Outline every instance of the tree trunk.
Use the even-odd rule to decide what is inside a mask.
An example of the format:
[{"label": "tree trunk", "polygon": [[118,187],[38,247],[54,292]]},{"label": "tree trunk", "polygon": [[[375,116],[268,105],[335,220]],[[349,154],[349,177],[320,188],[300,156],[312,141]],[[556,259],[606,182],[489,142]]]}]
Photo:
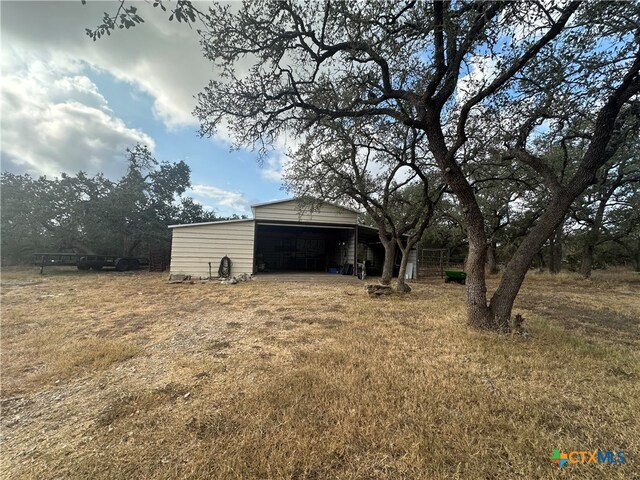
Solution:
[{"label": "tree trunk", "polygon": [[406,283],[406,278],[405,280],[407,266],[409,257],[411,250],[415,244],[415,242],[410,242],[407,246],[403,247],[399,243],[398,247],[400,248],[402,254],[398,277],[397,282],[397,291],[403,293],[407,293],[411,291],[411,289]]},{"label": "tree trunk", "polygon": [[488,246],[487,255],[487,260],[489,272],[492,274],[498,274],[499,270],[496,259],[496,255],[497,243],[495,240],[491,239]]},{"label": "tree trunk", "polygon": [[492,329],[492,324],[491,313],[487,303],[487,292],[485,276],[485,267],[487,246],[485,241],[479,240],[472,240],[473,236],[469,235],[469,253],[466,263],[466,289],[468,316],[468,323],[473,327],[485,329]]},{"label": "tree trunk", "polygon": [[580,272],[582,276],[586,279],[592,278],[591,277],[595,247],[588,239],[588,244],[584,247],[581,265]]},{"label": "tree trunk", "polygon": [[587,235],[585,247],[583,254],[582,262],[580,271],[582,276],[587,279],[591,277],[594,256],[595,248],[600,237],[600,232],[604,217],[604,213],[608,202],[618,185],[622,180],[621,174],[618,178],[618,182],[611,187],[606,194],[601,197],[596,213],[594,217],[593,224]]},{"label": "tree trunk", "polygon": [[487,242],[484,217],[480,208],[473,188],[468,181],[460,167],[455,160],[454,154],[448,150],[443,132],[439,127],[433,127],[440,125],[440,110],[427,111],[425,120],[427,125],[432,125],[425,130],[428,138],[431,150],[443,174],[445,180],[458,200],[462,212],[463,220],[469,244],[469,252],[466,264],[466,295],[468,324],[477,328],[492,329],[490,311],[487,304],[485,270]]},{"label": "tree trunk", "polygon": [[540,250],[536,255],[538,262],[538,272],[541,273],[543,272],[545,267],[544,260],[544,256]]},{"label": "tree trunk", "polygon": [[135,251],[139,245],[142,240],[134,234],[125,234],[123,240],[123,248],[122,252],[124,257],[134,256]]},{"label": "tree trunk", "polygon": [[382,235],[379,235],[382,243],[385,250],[385,256],[383,266],[382,276],[380,282],[384,285],[390,285],[392,280],[393,274],[393,270],[395,255],[395,241],[388,239]]},{"label": "tree trunk", "polygon": [[491,319],[491,328],[499,331],[508,332],[511,327],[511,314],[514,302],[528,270],[534,258],[551,235],[559,230],[564,221],[565,214],[576,195],[565,194],[552,198],[546,210],[521,244],[505,268],[500,284],[490,301]]},{"label": "tree trunk", "polygon": [[551,237],[550,251],[549,262],[549,272],[555,274],[560,273],[562,266],[562,241],[564,221],[556,230]]}]

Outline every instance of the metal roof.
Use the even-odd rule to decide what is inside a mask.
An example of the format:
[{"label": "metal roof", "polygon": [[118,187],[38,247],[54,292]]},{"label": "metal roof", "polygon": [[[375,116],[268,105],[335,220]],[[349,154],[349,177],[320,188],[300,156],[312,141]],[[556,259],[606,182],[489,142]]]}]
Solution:
[{"label": "metal roof", "polygon": [[[261,207],[264,206],[301,200],[300,198],[290,198],[272,201],[255,204],[252,204],[251,207],[253,209],[257,207]],[[331,205],[335,207],[350,211],[354,213],[360,213],[358,210],[331,202],[316,198],[312,198],[315,200],[325,204]]]},{"label": "metal roof", "polygon": [[184,227],[199,226],[219,224],[239,222],[254,222],[254,219],[235,219],[231,220],[225,220],[206,222],[197,223],[183,224],[169,225],[168,228],[175,228]]}]

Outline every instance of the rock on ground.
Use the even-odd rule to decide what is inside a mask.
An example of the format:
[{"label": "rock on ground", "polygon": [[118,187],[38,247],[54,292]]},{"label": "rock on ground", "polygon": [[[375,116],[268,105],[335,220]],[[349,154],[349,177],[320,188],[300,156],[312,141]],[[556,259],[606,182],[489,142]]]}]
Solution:
[{"label": "rock on ground", "polygon": [[388,285],[374,284],[369,284],[364,286],[364,291],[372,297],[378,297],[382,295],[389,295],[393,293],[392,287]]},{"label": "rock on ground", "polygon": [[226,279],[225,279],[220,282],[222,284],[237,284],[241,282],[251,281],[253,278],[251,274],[243,273]]},{"label": "rock on ground", "polygon": [[405,283],[401,284],[397,284],[396,287],[396,291],[400,293],[407,293],[411,292],[411,287]]}]

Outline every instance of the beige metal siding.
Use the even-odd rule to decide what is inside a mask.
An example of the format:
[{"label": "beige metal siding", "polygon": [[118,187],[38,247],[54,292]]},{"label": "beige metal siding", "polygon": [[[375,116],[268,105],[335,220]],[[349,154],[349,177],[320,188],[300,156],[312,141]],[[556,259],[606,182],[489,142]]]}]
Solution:
[{"label": "beige metal siding", "polygon": [[355,234],[351,234],[347,242],[347,250],[346,263],[349,264],[354,264],[355,254]]},{"label": "beige metal siding", "polygon": [[290,201],[264,205],[254,207],[254,216],[257,221],[268,220],[287,222],[307,222],[337,224],[344,224],[355,225],[357,218],[357,213],[328,204],[324,204],[311,211],[306,207],[300,212],[298,201],[292,200]]},{"label": "beige metal siding", "polygon": [[209,273],[208,262],[211,262],[212,275],[216,277],[222,256],[228,255],[232,261],[232,275],[253,272],[254,237],[254,221],[241,221],[206,225],[177,227],[172,229],[171,273],[207,277]]},{"label": "beige metal siding", "polygon": [[414,249],[410,250],[408,259],[408,263],[412,263],[413,265],[412,279],[416,279],[418,278],[417,273],[417,249],[413,248]]}]

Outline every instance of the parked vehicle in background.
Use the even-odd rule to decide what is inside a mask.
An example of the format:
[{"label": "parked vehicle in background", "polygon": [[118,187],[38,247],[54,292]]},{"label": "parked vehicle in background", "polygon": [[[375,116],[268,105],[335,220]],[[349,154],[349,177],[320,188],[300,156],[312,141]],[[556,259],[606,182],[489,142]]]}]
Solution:
[{"label": "parked vehicle in background", "polygon": [[34,253],[34,264],[40,267],[40,273],[43,273],[45,266],[76,266],[78,270],[87,270],[91,269],[97,271],[107,268],[112,268],[118,271],[122,271],[137,270],[142,267],[147,267],[149,264],[149,259],[142,257],[121,257],[109,255],[103,255],[68,253]]}]

